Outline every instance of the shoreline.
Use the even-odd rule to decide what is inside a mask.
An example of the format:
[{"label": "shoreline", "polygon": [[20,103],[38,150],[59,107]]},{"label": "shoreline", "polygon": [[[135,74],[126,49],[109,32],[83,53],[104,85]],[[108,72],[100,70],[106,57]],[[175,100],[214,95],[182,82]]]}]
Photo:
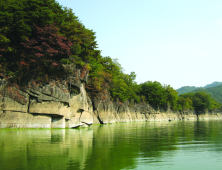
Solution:
[{"label": "shoreline", "polygon": [[[26,128],[33,129],[49,129],[60,128],[62,129],[67,128],[88,127],[93,124],[105,124],[129,122],[154,121],[167,121],[186,120],[209,119],[222,119],[222,113],[219,109],[211,112],[207,111],[203,112],[197,112],[193,110],[176,111],[172,111],[169,105],[164,108],[160,108],[156,109],[148,104],[137,104],[132,101],[121,102],[117,99],[112,101],[109,94],[103,94],[94,98],[89,98],[85,88],[86,79],[80,77],[81,73],[76,81],[70,81],[70,84],[53,80],[48,84],[39,85],[32,81],[26,88],[17,86],[8,86],[6,89],[6,84],[2,87],[0,95],[0,129],[7,129],[5,128],[16,129]],[[79,87],[79,94],[72,94],[69,90],[69,86]],[[79,70],[80,74],[81,70]]]},{"label": "shoreline", "polygon": [[[158,113],[156,114],[149,115],[150,119],[138,120],[126,120],[128,119],[118,121],[114,120],[110,123],[101,123],[103,124],[98,123],[94,123],[89,126],[88,125],[81,122],[80,121],[78,126],[71,127],[67,127],[67,123],[66,125],[64,121],[63,127],[53,127],[51,121],[51,120],[44,124],[42,122],[36,123],[36,122],[32,124],[27,122],[27,119],[23,119],[21,116],[20,119],[14,117],[14,119],[6,120],[0,119],[0,130],[10,130],[21,129],[19,130],[26,129],[41,130],[48,129],[46,130],[57,129],[80,129],[85,127],[86,128],[95,125],[106,125],[124,123],[151,122],[167,122],[186,121],[199,121],[218,120],[222,120],[222,113],[212,114],[203,114],[200,116],[189,114],[191,115],[185,114],[187,115],[181,115],[170,113]],[[16,124],[16,121],[20,121],[18,122]]]}]

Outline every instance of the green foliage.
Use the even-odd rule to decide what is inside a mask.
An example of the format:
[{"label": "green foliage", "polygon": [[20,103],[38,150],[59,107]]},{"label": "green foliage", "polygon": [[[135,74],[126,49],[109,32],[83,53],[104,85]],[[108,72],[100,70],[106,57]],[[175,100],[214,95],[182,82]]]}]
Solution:
[{"label": "green foliage", "polygon": [[222,82],[218,82],[216,81],[210,84],[206,84],[208,85],[204,86],[204,89],[213,87],[218,86],[222,84]]},{"label": "green foliage", "polygon": [[99,56],[96,58],[89,58],[90,74],[89,81],[87,85],[86,86],[87,90],[94,96],[98,95],[100,93],[104,93],[110,92],[112,99],[119,98],[119,100],[124,102],[126,100],[133,99],[137,102],[139,102],[139,97],[137,94],[138,90],[138,86],[136,82],[135,81],[136,76],[135,72],[133,72],[129,75],[123,73],[121,65],[118,63],[116,59],[112,59],[109,57],[105,57]]},{"label": "green foliage", "polygon": [[190,93],[186,93],[179,96],[178,97],[178,92],[168,85],[169,86],[164,86],[160,84],[161,83],[154,81],[156,82],[153,82],[150,81],[140,84],[141,88],[140,91],[140,95],[143,96],[143,102],[145,97],[146,102],[150,104],[151,106],[158,107],[166,108],[167,104],[170,104],[170,108],[173,110],[183,110],[194,109],[197,111],[202,111],[209,110],[220,109],[220,104],[215,100],[208,94],[204,92]]},{"label": "green foliage", "polygon": [[184,86],[178,89],[177,90],[177,91],[179,95],[181,94],[188,93],[197,89],[199,87],[191,86]]},{"label": "green foliage", "polygon": [[96,96],[100,93],[104,93],[103,94],[107,93],[108,87],[109,89],[109,84],[111,80],[111,75],[107,72],[106,71],[104,66],[101,62],[102,58],[103,57],[99,55],[98,57],[94,58],[89,58],[89,69],[90,71],[89,80],[86,86],[87,91],[90,92],[91,96]]},{"label": "green foliage", "polygon": [[66,59],[64,58],[59,61],[63,64],[70,64],[71,63],[69,59]]},{"label": "green foliage", "polygon": [[198,92],[194,93],[189,93],[183,94],[179,96],[180,98],[182,109],[190,109],[194,108],[197,111],[202,111],[209,110],[220,109],[220,104],[215,100],[208,94],[204,92]]},{"label": "green foliage", "polygon": [[[10,0],[2,0],[0,7],[0,66],[1,66],[0,70],[6,70],[7,76],[16,76],[23,77],[27,73],[27,69],[31,67],[30,62],[33,57],[28,57],[41,52],[42,58],[32,60],[38,63],[42,62],[42,65],[34,65],[38,67],[44,66],[49,68],[36,73],[47,74],[48,70],[51,66],[46,63],[55,62],[54,66],[58,64],[64,64],[75,63],[80,68],[84,66],[90,59],[98,56],[99,52],[96,48],[95,33],[91,30],[86,29],[83,24],[79,22],[78,18],[74,14],[71,9],[63,8],[54,0],[22,0],[18,1]],[[65,49],[68,50],[64,43],[66,40],[71,46],[67,45],[70,47],[68,55],[53,55],[50,60],[44,51],[37,51],[37,47],[44,42],[46,47],[48,47],[48,51],[52,50],[60,52]],[[47,33],[46,34],[42,34],[35,29],[44,29],[53,23],[56,37]],[[59,73],[62,71],[57,69],[55,72]],[[36,50],[30,48],[33,47],[34,49],[36,44]],[[34,74],[30,74],[32,79]],[[39,39],[39,34],[42,38]],[[61,46],[58,45],[62,42]],[[52,56],[52,53],[48,54]],[[25,65],[26,69],[23,69]],[[36,70],[34,66],[33,70]],[[21,70],[18,73],[17,70]],[[53,40],[52,38],[57,38]]]},{"label": "green foliage", "polygon": [[122,100],[123,102],[126,100],[133,99],[137,102],[139,102],[139,96],[137,95],[138,91],[138,86],[136,82],[135,83],[136,76],[135,72],[131,72],[129,75],[124,73],[123,74],[123,70],[121,66],[118,62],[117,59],[112,60],[110,57],[104,57],[102,61],[102,63],[105,67],[106,71],[107,72],[111,75],[112,79],[111,79],[109,91],[110,91],[112,97],[115,98],[119,98],[121,102]]},{"label": "green foliage", "polygon": [[212,99],[210,95],[204,92],[196,92],[193,99],[193,106],[195,110],[202,111],[209,109],[209,110],[213,110],[215,108],[220,108],[220,107],[219,103],[218,103]]},{"label": "green foliage", "polygon": [[[205,91],[207,94],[208,92],[207,93],[208,89],[208,88],[212,88],[213,87],[218,88],[215,86],[218,86],[222,84],[222,82],[218,82],[216,81],[203,87],[188,86],[180,87],[182,88],[177,89],[179,95],[182,94],[191,92],[195,91],[193,92],[200,91]],[[221,102],[222,104],[222,99]]]},{"label": "green foliage", "polygon": [[130,75],[120,72],[119,74],[114,76],[112,80],[111,85],[110,91],[113,98],[119,98],[121,102],[122,101],[133,99],[138,103],[140,102],[140,99],[138,95],[137,96],[138,91],[138,87],[137,83],[136,83],[134,78],[135,74],[133,71]]},{"label": "green foliage", "polygon": [[166,108],[169,103],[171,108],[171,109],[176,110],[177,108],[177,104],[178,96],[176,90],[169,86],[171,85],[166,86],[162,85],[158,82],[157,81],[151,82],[152,81],[148,81],[146,82],[141,84],[140,94],[141,96],[145,96],[146,102],[148,102],[151,106],[158,107]]},{"label": "green foliage", "polygon": [[222,103],[222,85],[219,85],[217,86],[204,89],[198,89],[194,91],[193,92],[193,93],[200,92],[204,92],[208,94],[213,98],[220,103]]},{"label": "green foliage", "polygon": [[172,110],[177,110],[178,93],[178,92],[171,87],[170,86],[170,85],[164,87],[165,89],[166,97],[166,101],[169,103]]},{"label": "green foliage", "polygon": [[153,106],[156,107],[163,107],[165,108],[167,104],[166,97],[167,93],[166,95],[165,90],[162,85],[158,82],[154,81],[155,82],[148,81],[146,82],[142,84],[141,83],[141,88],[140,95],[146,96],[145,97],[147,102]]},{"label": "green foliage", "polygon": [[179,95],[177,103],[177,110],[186,110],[193,109],[193,105],[192,100],[188,97],[180,97]]}]

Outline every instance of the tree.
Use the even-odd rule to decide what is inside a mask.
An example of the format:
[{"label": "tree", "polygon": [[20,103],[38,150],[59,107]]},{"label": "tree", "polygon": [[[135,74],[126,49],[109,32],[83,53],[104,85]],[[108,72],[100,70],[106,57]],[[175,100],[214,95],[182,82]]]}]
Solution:
[{"label": "tree", "polygon": [[[28,74],[29,76],[32,75],[31,77],[36,76],[41,76],[41,77],[45,76],[49,77],[49,74],[58,75],[62,69],[64,67],[60,64],[60,60],[66,58],[70,58],[68,57],[72,54],[72,50],[71,47],[74,44],[67,40],[67,38],[59,34],[58,28],[57,28],[52,24],[49,25],[42,28],[39,27],[35,25],[34,24],[32,36],[31,40],[27,39],[26,39],[24,43],[20,43],[24,46],[24,50],[21,56],[20,63],[19,61],[20,67],[20,69],[24,70],[25,69],[27,71],[23,71],[23,76]],[[59,72],[55,70],[60,70]]]},{"label": "tree", "polygon": [[[58,44],[57,45],[51,43],[50,46],[54,50],[53,57],[57,62],[58,57],[62,63],[70,63],[74,62],[79,68],[84,67],[89,62],[89,58],[99,57],[100,51],[96,49],[95,33],[91,30],[86,29],[74,14],[71,9],[64,8],[58,4],[55,0],[23,0],[19,1],[11,0],[2,0],[0,7],[0,70],[2,73],[5,69],[6,76],[13,76],[20,75],[22,68],[27,67],[27,69],[31,61],[25,57],[32,49],[27,46],[39,46],[37,41],[39,41],[36,30],[45,28],[52,24],[56,29],[56,38],[60,38],[57,42],[63,42],[63,45],[61,44],[64,48],[64,41],[72,43],[71,50],[70,48],[71,53],[67,59],[66,55],[61,59],[58,54],[55,55],[56,51],[62,51]],[[52,37],[52,35],[45,38],[46,43],[45,49],[50,40],[46,40],[47,38]],[[32,50],[31,59],[33,58],[33,53],[38,53],[36,49]],[[44,54],[45,63],[51,57],[46,59],[47,54]],[[43,37],[47,35],[40,35]]]},{"label": "tree", "polygon": [[178,96],[177,106],[177,110],[186,110],[193,109],[193,105],[192,100],[188,97],[185,98],[185,97]]},{"label": "tree", "polygon": [[168,86],[166,86],[164,87],[166,92],[166,99],[167,103],[169,103],[172,110],[177,110],[178,93],[178,92],[171,87],[170,86],[169,84]]},{"label": "tree", "polygon": [[18,69],[17,64],[20,60],[19,55],[22,48],[21,42],[23,42],[27,39],[29,39],[32,34],[33,28],[32,30],[34,24],[41,28],[49,24],[60,22],[62,22],[62,18],[60,14],[65,14],[62,9],[60,5],[53,0],[22,0],[18,1],[8,0],[2,0],[0,7],[0,47],[1,45],[0,54],[1,58],[0,59],[0,63],[6,67],[8,72],[14,72]]},{"label": "tree", "polygon": [[141,90],[140,95],[141,95],[145,96],[146,100],[151,106],[158,107],[163,107],[165,108],[167,104],[167,95],[165,90],[162,85],[158,82],[157,81],[151,82],[152,81],[148,81],[146,82],[141,84]]},{"label": "tree", "polygon": [[[204,92],[199,92],[193,93],[189,92],[191,93],[187,93],[180,95],[180,97],[182,100],[183,101],[181,105],[183,105],[184,109],[188,108],[195,109],[197,111],[213,110],[216,109],[220,108],[220,104],[216,101],[208,94]],[[186,103],[188,102],[189,104]],[[192,108],[191,106],[192,104]]]}]

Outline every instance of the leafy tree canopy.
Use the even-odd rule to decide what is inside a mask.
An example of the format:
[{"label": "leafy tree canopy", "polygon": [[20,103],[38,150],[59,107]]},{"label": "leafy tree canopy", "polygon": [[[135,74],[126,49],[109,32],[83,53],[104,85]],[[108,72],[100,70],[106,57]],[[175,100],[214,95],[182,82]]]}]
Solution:
[{"label": "leafy tree canopy", "polygon": [[[5,71],[7,76],[14,76],[23,75],[25,67],[29,66],[28,62],[32,62],[33,69],[41,67],[40,63],[42,60],[42,67],[46,66],[48,61],[59,64],[58,61],[61,63],[71,63],[73,62],[82,67],[89,61],[89,58],[100,54],[96,48],[95,33],[91,30],[86,29],[79,21],[72,11],[71,9],[64,8],[54,0],[22,0],[18,1],[10,0],[2,0],[0,8],[0,59],[1,71]],[[48,75],[48,72],[39,72],[42,74]],[[36,56],[39,55],[39,58]]]},{"label": "leafy tree canopy", "polygon": [[220,109],[220,104],[208,94],[204,92],[198,92],[194,93],[188,93],[180,95],[180,100],[184,101],[181,104],[182,108],[185,109],[190,109],[194,108],[197,111],[202,111],[209,110]]}]

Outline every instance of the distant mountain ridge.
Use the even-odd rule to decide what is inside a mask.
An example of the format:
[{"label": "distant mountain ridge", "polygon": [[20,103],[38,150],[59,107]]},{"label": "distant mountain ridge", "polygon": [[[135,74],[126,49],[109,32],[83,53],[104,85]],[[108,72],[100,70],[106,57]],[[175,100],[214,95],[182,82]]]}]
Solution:
[{"label": "distant mountain ridge", "polygon": [[214,81],[216,82],[214,82],[210,84],[208,84],[203,87],[188,86],[184,86],[176,90],[178,93],[178,95],[186,93],[191,92],[198,89],[205,89],[217,86],[222,85],[222,82]]},{"label": "distant mountain ridge", "polygon": [[178,95],[190,92],[195,90],[199,88],[198,87],[192,86],[184,86],[176,90],[178,93]]},{"label": "distant mountain ridge", "polygon": [[214,81],[216,82],[210,83],[212,84],[208,84],[202,88],[204,88],[204,89],[213,87],[218,86],[222,84],[222,82]]},{"label": "distant mountain ridge", "polygon": [[210,95],[211,95],[211,97],[218,101],[220,103],[222,103],[222,85],[219,85],[217,86],[204,89],[203,88],[199,88],[191,92],[204,92]]},{"label": "distant mountain ridge", "polygon": [[213,98],[219,102],[222,103],[222,82],[216,82],[216,81],[211,84],[207,84],[207,85],[203,87],[187,86],[182,87],[178,89],[177,90],[177,91],[179,95],[182,94],[191,92],[193,93],[200,92],[204,92],[212,96],[212,98]]}]

